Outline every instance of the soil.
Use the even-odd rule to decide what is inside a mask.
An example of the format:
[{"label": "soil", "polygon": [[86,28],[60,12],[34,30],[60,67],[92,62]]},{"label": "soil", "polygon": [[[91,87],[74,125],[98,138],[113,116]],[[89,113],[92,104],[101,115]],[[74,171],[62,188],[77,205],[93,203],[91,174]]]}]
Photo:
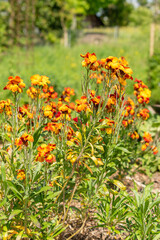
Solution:
[{"label": "soil", "polygon": [[[71,238],[71,240],[122,240],[126,238],[125,234],[120,236],[118,235],[114,236],[105,228],[94,228],[95,224],[95,223],[92,217],[92,213],[91,216],[87,221],[83,230],[83,232],[78,233],[78,234]],[[135,182],[137,186],[139,191],[142,191],[146,185],[152,182],[153,184],[152,192],[156,193],[160,193],[160,172],[155,172],[151,178],[142,173],[137,172],[133,177],[127,176],[125,176],[122,180],[122,181],[127,188],[127,190],[129,193],[133,187],[134,189],[134,182]],[[62,233],[59,239],[60,240],[66,240],[73,234],[81,228],[82,224],[79,220],[75,220],[75,217],[69,224],[69,225],[65,232]]]}]

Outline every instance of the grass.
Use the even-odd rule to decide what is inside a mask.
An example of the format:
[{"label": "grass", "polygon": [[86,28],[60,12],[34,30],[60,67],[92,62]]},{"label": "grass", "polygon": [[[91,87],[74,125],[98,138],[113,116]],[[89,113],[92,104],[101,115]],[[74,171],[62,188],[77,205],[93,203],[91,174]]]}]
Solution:
[{"label": "grass", "polygon": [[[13,75],[20,75],[28,87],[30,84],[30,76],[37,73],[41,75],[47,75],[57,91],[61,91],[63,87],[69,86],[75,89],[77,93],[80,91],[81,80],[83,76],[82,72],[84,71],[81,66],[81,60],[80,53],[95,52],[98,58],[104,58],[111,55],[119,57],[124,56],[128,61],[130,66],[133,70],[133,76],[144,81],[147,81],[147,66],[149,54],[149,28],[136,28],[126,27],[120,29],[118,40],[113,38],[114,33],[114,29],[109,29],[103,30],[106,34],[106,42],[98,45],[86,44],[77,44],[68,49],[60,45],[56,45],[52,46],[50,45],[38,46],[29,51],[17,48],[10,49],[4,54],[0,56],[1,63],[0,68],[0,89],[1,99],[4,99],[9,96],[9,92],[2,90],[7,82],[8,76]],[[128,92],[131,93],[131,83],[128,88]]]}]

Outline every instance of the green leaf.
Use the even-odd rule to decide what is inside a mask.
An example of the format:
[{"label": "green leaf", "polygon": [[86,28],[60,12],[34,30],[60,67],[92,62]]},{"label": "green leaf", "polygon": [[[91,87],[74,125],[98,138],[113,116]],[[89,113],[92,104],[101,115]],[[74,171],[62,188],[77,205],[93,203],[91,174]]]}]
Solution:
[{"label": "green leaf", "polygon": [[7,134],[4,134],[4,137],[8,142],[12,143],[12,141]]},{"label": "green leaf", "polygon": [[102,152],[104,152],[104,149],[102,145],[95,145],[94,147]]},{"label": "green leaf", "polygon": [[152,239],[155,240],[159,240],[160,238],[160,233],[156,234],[156,236]]},{"label": "green leaf", "polygon": [[7,219],[7,216],[6,215],[1,213],[0,220],[0,221],[3,220]]},{"label": "green leaf", "polygon": [[34,193],[36,194],[40,194],[38,193],[44,192],[52,188],[53,187],[47,186],[42,187],[38,192]]},{"label": "green leaf", "polygon": [[132,152],[128,151],[128,149],[125,149],[127,148],[117,146],[116,148],[115,146],[116,149],[121,150],[121,151],[129,154],[130,153]]},{"label": "green leaf", "polygon": [[5,197],[2,201],[1,203],[0,201],[0,206],[1,208],[4,204],[5,206],[5,204],[7,200]]},{"label": "green leaf", "polygon": [[74,206],[70,206],[71,209],[75,210],[80,214],[82,214],[81,210]]},{"label": "green leaf", "polygon": [[35,171],[32,172],[34,172],[32,182],[36,181],[37,179],[36,178],[40,171],[43,165],[41,162],[38,162],[37,166],[36,167]]},{"label": "green leaf", "polygon": [[9,187],[12,191],[17,197],[19,200],[22,200],[23,198],[22,194],[20,194],[19,189],[18,191],[16,187],[12,182],[8,181],[7,182],[9,186]]},{"label": "green leaf", "polygon": [[2,181],[5,182],[6,180],[6,178],[5,165],[3,161],[1,164],[1,169],[2,177]]},{"label": "green leaf", "polygon": [[47,197],[46,200],[52,199],[53,200],[57,195],[58,197],[58,194],[62,191],[58,191],[54,192],[49,192]]},{"label": "green leaf", "polygon": [[35,147],[36,143],[37,143],[39,138],[41,134],[41,130],[42,130],[44,126],[41,126],[41,128],[40,126],[34,134],[33,137],[34,138],[33,147]]},{"label": "green leaf", "polygon": [[38,220],[35,216],[32,215],[30,216],[31,220],[37,228],[40,228],[41,226]]},{"label": "green leaf", "polygon": [[117,180],[112,180],[112,183],[122,190],[124,190],[122,191],[126,190],[126,186],[123,185],[123,183]]},{"label": "green leaf", "polygon": [[19,233],[18,234],[16,238],[16,240],[20,240],[22,237],[24,230],[23,230]]},{"label": "green leaf", "polygon": [[17,215],[22,212],[22,210],[16,209],[17,210],[13,210],[9,217],[9,221],[10,220]]}]

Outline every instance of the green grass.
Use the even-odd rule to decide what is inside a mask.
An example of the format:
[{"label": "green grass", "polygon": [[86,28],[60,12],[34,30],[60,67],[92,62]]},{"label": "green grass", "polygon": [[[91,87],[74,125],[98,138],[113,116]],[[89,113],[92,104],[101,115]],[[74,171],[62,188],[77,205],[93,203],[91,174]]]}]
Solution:
[{"label": "green grass", "polygon": [[[59,92],[64,87],[69,86],[75,89],[79,96],[80,88],[84,70],[81,66],[81,60],[80,53],[95,52],[98,58],[104,58],[108,56],[114,56],[118,57],[123,56],[128,60],[130,66],[133,70],[133,77],[146,81],[147,79],[147,68],[149,52],[149,28],[134,28],[128,27],[120,29],[119,36],[117,40],[113,38],[113,29],[108,29],[104,30],[108,36],[105,43],[97,45],[85,44],[77,44],[70,48],[65,48],[59,45],[50,46],[48,45],[35,47],[33,50],[29,51],[22,49],[14,48],[9,50],[4,54],[0,56],[1,63],[0,66],[0,89],[1,99],[4,99],[11,94],[7,91],[2,91],[7,82],[8,76],[13,75],[19,75],[24,81],[28,87],[30,84],[30,76],[34,74],[47,75],[50,79],[52,83]],[[129,85],[128,92],[131,93],[131,85]]]}]

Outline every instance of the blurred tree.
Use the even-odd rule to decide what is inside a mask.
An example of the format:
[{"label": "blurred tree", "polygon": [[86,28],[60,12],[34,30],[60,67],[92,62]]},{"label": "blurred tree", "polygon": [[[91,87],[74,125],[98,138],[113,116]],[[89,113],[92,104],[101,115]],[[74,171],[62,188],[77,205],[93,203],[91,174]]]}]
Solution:
[{"label": "blurred tree", "polygon": [[87,0],[57,0],[57,5],[58,5],[60,9],[59,13],[61,25],[63,32],[63,39],[64,45],[66,48],[69,44],[68,32],[71,28],[75,28],[76,26],[76,19],[77,15],[83,15],[85,14],[87,9],[88,9],[88,5],[86,1]]},{"label": "blurred tree", "polygon": [[115,0],[110,2],[113,2],[109,4],[108,3],[108,7],[103,9],[103,16],[107,16],[108,20],[108,25],[111,26],[126,26],[129,22],[129,17],[133,9],[133,5],[129,3],[125,0]]},{"label": "blurred tree", "polygon": [[0,1],[0,45],[3,51],[3,48],[7,47],[9,44],[8,39],[9,23],[9,9],[10,7],[8,2],[4,1]]},{"label": "blurred tree", "polygon": [[140,7],[136,8],[131,12],[130,17],[130,25],[135,26],[146,26],[144,25],[149,26],[147,25],[151,24],[152,20],[152,14],[151,10],[143,6],[138,6]]},{"label": "blurred tree", "polygon": [[148,0],[137,0],[138,4],[141,6],[147,6],[148,4]]}]

